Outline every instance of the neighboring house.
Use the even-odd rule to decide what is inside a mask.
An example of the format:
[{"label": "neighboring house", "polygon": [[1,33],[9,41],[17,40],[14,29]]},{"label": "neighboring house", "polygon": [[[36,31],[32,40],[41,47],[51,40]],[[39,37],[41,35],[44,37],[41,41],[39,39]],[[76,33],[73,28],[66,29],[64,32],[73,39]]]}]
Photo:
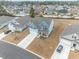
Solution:
[{"label": "neighboring house", "polygon": [[28,14],[29,14],[30,8],[28,5],[24,6],[19,6],[15,5],[13,6],[9,5],[5,7],[7,8],[6,9],[9,11],[12,11],[9,13],[11,13],[17,16],[21,16],[22,14],[22,16]]},{"label": "neighboring house", "polygon": [[42,10],[41,6],[39,5],[35,5],[33,6],[34,10],[35,15],[36,14],[40,14]]},{"label": "neighboring house", "polygon": [[[22,17],[20,20],[20,18],[15,20],[16,21],[14,21],[10,23],[9,22],[9,27],[12,31],[21,31],[19,32],[23,31],[23,28],[24,30],[27,26],[29,29],[30,33],[37,32],[38,34],[38,35],[46,37],[48,37],[52,31],[53,30],[54,22],[52,19],[52,18],[38,17],[32,18],[28,16],[26,16]],[[13,29],[14,29],[15,30],[13,30]]]},{"label": "neighboring house", "polygon": [[0,29],[7,25],[8,25],[8,24],[11,20],[16,19],[16,17],[12,17],[6,16],[0,16]]},{"label": "neighboring house", "polygon": [[18,16],[26,16],[26,13],[23,11],[18,11],[20,12],[14,15]]},{"label": "neighboring house", "polygon": [[64,8],[59,10],[58,9],[58,13],[61,15],[66,15],[68,12],[68,10]]},{"label": "neighboring house", "polygon": [[13,20],[10,22],[9,22],[8,26],[9,30],[12,30],[12,32],[19,31],[17,32],[21,32],[27,27],[26,24],[27,21],[23,19],[19,19],[22,17],[18,17],[20,18]]},{"label": "neighboring house", "polygon": [[[79,50],[79,24],[74,24],[76,25],[70,25],[65,28],[60,37],[62,39],[60,40],[61,42],[63,38],[63,40],[70,41],[72,44],[71,51],[72,49],[74,44],[75,44],[75,48],[73,49]],[[67,46],[69,44],[68,42]]]},{"label": "neighboring house", "polygon": [[59,10],[63,8],[63,6],[59,5],[57,5],[56,8],[56,10]]},{"label": "neighboring house", "polygon": [[47,6],[44,12],[44,14],[51,15],[55,12],[55,7],[51,6]]}]

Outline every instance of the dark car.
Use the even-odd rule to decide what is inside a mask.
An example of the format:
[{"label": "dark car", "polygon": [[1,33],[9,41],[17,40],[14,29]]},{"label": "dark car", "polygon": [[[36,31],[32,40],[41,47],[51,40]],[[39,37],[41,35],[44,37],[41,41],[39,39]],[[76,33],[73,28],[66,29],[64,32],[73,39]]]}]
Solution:
[{"label": "dark car", "polygon": [[59,45],[57,49],[57,52],[60,53],[61,53],[62,49],[63,51],[63,46],[61,45]]},{"label": "dark car", "polygon": [[4,34],[7,34],[11,32],[11,30],[7,30],[9,31],[4,32]]}]

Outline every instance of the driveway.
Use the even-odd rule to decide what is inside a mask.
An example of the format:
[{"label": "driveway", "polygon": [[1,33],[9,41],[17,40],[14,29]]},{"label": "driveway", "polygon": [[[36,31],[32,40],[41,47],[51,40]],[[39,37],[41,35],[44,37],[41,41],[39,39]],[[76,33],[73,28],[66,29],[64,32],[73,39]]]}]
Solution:
[{"label": "driveway", "polygon": [[[51,58],[52,59],[68,59],[69,52],[70,52],[72,42],[71,44],[71,42],[64,39],[61,39],[61,40],[56,49]],[[57,48],[58,48],[60,44],[61,46],[62,44],[63,48],[61,51],[61,53],[57,52]]]},{"label": "driveway", "polygon": [[3,31],[0,35],[0,40],[1,40],[6,36],[10,34],[11,33],[7,34],[3,34],[5,33]]},{"label": "driveway", "polygon": [[39,34],[34,32],[32,33],[31,33],[28,35],[19,43],[16,45],[22,48],[26,49],[34,39],[34,38]]}]

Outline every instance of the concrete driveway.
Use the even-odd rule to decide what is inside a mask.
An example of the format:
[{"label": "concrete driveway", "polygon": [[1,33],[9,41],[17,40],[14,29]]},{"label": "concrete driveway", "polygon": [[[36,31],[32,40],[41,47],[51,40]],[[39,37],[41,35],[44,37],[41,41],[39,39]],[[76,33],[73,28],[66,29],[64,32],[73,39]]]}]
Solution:
[{"label": "concrete driveway", "polygon": [[[71,45],[72,43],[69,41],[63,39],[62,38],[60,42],[55,50],[55,51],[51,57],[50,59],[68,59],[69,51],[70,53]],[[62,51],[60,52],[62,53],[57,52],[57,49],[59,46],[60,45],[64,46],[63,47]]]},{"label": "concrete driveway", "polygon": [[1,40],[6,36],[10,34],[11,33],[7,34],[4,34],[4,32],[0,34],[0,40]]},{"label": "concrete driveway", "polygon": [[22,48],[26,49],[34,39],[38,34],[37,32],[32,32],[34,33],[31,33],[28,35],[19,43],[16,45]]}]

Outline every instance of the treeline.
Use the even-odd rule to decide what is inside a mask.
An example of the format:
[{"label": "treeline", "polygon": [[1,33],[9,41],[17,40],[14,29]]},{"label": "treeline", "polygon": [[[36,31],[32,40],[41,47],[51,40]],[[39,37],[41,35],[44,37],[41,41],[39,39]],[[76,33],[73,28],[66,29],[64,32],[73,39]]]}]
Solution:
[{"label": "treeline", "polygon": [[13,1],[15,2],[11,1],[1,1],[0,4],[8,5],[10,5],[8,4],[17,5],[30,4],[37,4],[50,5],[50,4],[55,5],[55,4],[62,5],[66,4],[69,5],[79,5],[79,1],[42,1],[44,2],[36,1],[24,1],[20,2],[20,1],[17,2]]},{"label": "treeline", "polygon": [[9,16],[15,16],[13,15],[8,13],[2,6],[1,4],[0,6],[0,16],[4,16],[2,15]]}]

